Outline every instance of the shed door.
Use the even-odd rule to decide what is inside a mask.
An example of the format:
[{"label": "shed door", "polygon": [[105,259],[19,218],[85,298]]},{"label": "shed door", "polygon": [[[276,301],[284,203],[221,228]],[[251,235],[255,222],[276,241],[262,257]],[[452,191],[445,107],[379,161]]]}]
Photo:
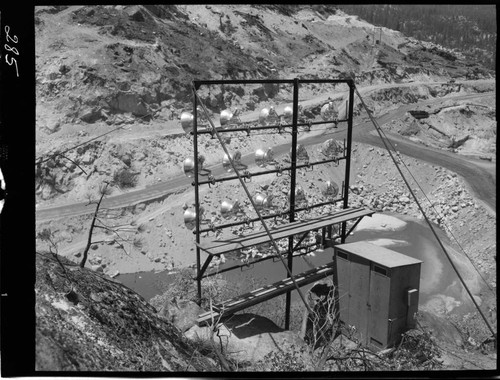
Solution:
[{"label": "shed door", "polygon": [[371,315],[369,325],[369,343],[379,348],[386,348],[388,337],[389,299],[390,301],[390,274],[389,269],[373,264],[373,270],[371,273],[370,298],[369,302],[371,311]]},{"label": "shed door", "polygon": [[363,258],[351,254],[350,277],[349,306],[349,324],[356,327],[357,335],[361,342],[367,343],[369,312],[370,271],[370,262]]}]

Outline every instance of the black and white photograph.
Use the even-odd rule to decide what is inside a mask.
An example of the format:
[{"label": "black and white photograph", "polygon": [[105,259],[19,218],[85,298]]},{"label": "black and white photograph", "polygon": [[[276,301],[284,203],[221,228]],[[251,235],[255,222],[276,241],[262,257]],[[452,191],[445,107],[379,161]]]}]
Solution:
[{"label": "black and white photograph", "polygon": [[[2,23],[2,78],[33,80],[33,123],[11,127],[20,138],[33,132],[35,148],[23,177],[28,176],[26,206],[34,219],[34,239],[27,221],[23,239],[34,240],[35,255],[3,248],[1,254],[34,263],[31,282],[32,320],[34,361],[32,376],[64,376],[243,377],[456,376],[491,377],[497,374],[496,213],[496,6],[487,4],[259,4],[33,5],[33,58],[13,24]],[[9,213],[1,222],[1,239],[11,240],[17,181],[1,137],[0,209]],[[2,312],[13,313],[14,289],[2,283]],[[33,59],[33,72],[26,75],[22,60]],[[2,331],[10,331],[15,318],[2,319]],[[2,337],[2,367],[6,363],[8,344]],[[4,260],[3,272],[15,276],[9,262]],[[6,376],[23,373],[11,366]],[[11,97],[3,86],[2,98]],[[11,111],[5,104],[1,115]]]}]

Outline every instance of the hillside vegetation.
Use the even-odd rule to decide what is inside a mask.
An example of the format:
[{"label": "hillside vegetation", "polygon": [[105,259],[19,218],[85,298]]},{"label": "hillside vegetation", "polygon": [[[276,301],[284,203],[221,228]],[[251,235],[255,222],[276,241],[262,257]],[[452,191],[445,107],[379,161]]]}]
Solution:
[{"label": "hillside vegetation", "polygon": [[486,67],[494,69],[496,65],[496,43],[497,39],[496,6],[485,4],[477,5],[467,4],[428,4],[422,5],[400,4],[360,4],[356,5],[340,5],[339,7],[348,13],[357,15],[368,22],[378,26],[382,26],[399,31],[410,37],[414,37],[419,40],[431,42],[459,51],[468,59],[482,62]]}]

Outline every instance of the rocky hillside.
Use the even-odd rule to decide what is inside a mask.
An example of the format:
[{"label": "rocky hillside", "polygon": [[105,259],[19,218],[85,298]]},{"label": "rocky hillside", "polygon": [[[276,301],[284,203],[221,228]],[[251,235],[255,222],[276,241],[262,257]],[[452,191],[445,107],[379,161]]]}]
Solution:
[{"label": "rocky hillside", "polygon": [[484,100],[479,104],[475,101],[450,101],[438,107],[431,106],[419,107],[415,111],[409,112],[402,118],[383,125],[385,129],[407,137],[412,140],[433,147],[450,150],[456,153],[464,154],[477,155],[481,158],[491,160],[496,158],[496,122],[495,99],[492,97]]},{"label": "rocky hillside", "polygon": [[215,363],[199,353],[193,345],[183,338],[178,329],[156,315],[156,310],[139,295],[127,288],[89,269],[81,269],[62,257],[56,258],[48,254],[36,254],[36,310],[36,371],[132,371],[195,372],[218,371]]},{"label": "rocky hillside", "polygon": [[[371,41],[373,26],[355,19],[334,9],[320,13],[307,7],[288,10],[275,6],[216,6],[212,5],[182,6],[158,6],[36,7],[37,142],[58,131],[85,130],[88,125],[101,121],[109,125],[118,125],[137,118],[143,121],[168,119],[191,104],[190,82],[194,79],[246,79],[281,78],[324,78],[355,74],[359,83],[386,82],[408,80],[419,75],[438,78],[488,77],[489,72],[476,63],[472,64],[444,51],[438,46],[426,48],[414,43],[400,33],[388,29],[384,30],[387,37],[381,45],[375,47]],[[218,112],[230,103],[239,103],[243,110],[272,95],[264,90],[247,95],[230,86],[218,93],[209,95],[208,104],[214,104],[213,111]],[[37,156],[46,152],[48,148],[40,145]]]},{"label": "rocky hillside", "polygon": [[[41,6],[36,8],[36,157],[45,164],[37,167],[37,176],[45,177],[45,181],[37,182],[37,195],[40,201],[59,197],[74,189],[85,188],[87,181],[97,182],[147,155],[154,159],[147,164],[157,169],[145,171],[141,168],[131,169],[150,177],[149,181],[162,176],[155,170],[168,171],[177,167],[187,147],[169,147],[167,158],[164,149],[157,155],[140,148],[141,140],[155,150],[153,130],[163,134],[180,130],[178,123],[180,112],[192,108],[190,84],[193,79],[328,78],[354,75],[358,85],[465,79],[490,78],[493,73],[476,64],[445,51],[437,45],[423,46],[395,31],[386,29],[384,42],[374,46],[372,39],[373,26],[329,7],[246,6],[216,5],[178,6],[159,5],[155,6]],[[201,95],[207,106],[216,114],[229,107],[238,107],[242,112],[258,109],[262,103],[289,100],[292,94],[287,88],[225,86]],[[96,141],[69,152],[67,158],[61,157],[47,161],[50,156],[98,135],[111,133],[117,128],[130,130],[129,139],[110,145],[104,140]],[[310,86],[308,96],[315,96],[327,89]],[[84,169],[84,177],[75,163]],[[155,165],[155,160],[168,165]],[[431,96],[441,96],[439,90]]]},{"label": "rocky hillside", "polygon": [[474,60],[480,57],[480,61],[487,67],[494,69],[496,62],[496,51],[497,29],[495,16],[496,10],[494,4],[481,4],[477,5],[469,4],[427,4],[423,5],[403,4],[364,4],[340,5],[340,8],[350,14],[354,14],[375,25],[382,26],[400,31],[406,35],[423,41],[434,42],[461,53],[468,59]]}]

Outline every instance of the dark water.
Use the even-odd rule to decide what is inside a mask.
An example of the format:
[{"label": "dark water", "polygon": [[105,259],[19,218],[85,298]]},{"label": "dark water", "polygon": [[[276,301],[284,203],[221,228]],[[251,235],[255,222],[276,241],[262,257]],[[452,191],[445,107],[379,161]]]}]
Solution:
[{"label": "dark water", "polygon": [[[441,305],[447,305],[456,311],[469,312],[473,305],[448,260],[428,226],[413,218],[398,215],[397,218],[404,220],[407,224],[405,228],[399,231],[364,230],[355,232],[346,242],[363,241],[375,241],[381,239],[391,240],[393,244],[383,246],[398,252],[423,261],[421,269],[420,294],[419,302],[421,306],[431,302],[437,302]],[[254,289],[253,284],[260,286],[278,281],[288,277],[286,270],[280,261],[269,260],[255,264],[250,268],[237,269],[220,274],[223,278],[227,279],[229,284],[248,284],[248,290]],[[139,293],[148,300],[164,291],[174,277],[166,272],[141,272],[133,274],[122,274],[117,279],[124,284]],[[321,251],[316,251],[314,256],[302,256],[294,259],[293,272],[299,273],[332,261],[332,249]],[[479,294],[479,282],[472,272],[472,266],[455,254],[453,260],[474,294]],[[448,252],[454,252],[449,246],[448,240],[443,231],[437,229],[438,234],[444,242]],[[300,300],[295,290],[292,294],[292,301]],[[304,287],[304,292],[309,287]]]},{"label": "dark water", "polygon": [[[395,251],[423,261],[421,269],[419,304],[423,305],[441,300],[456,311],[467,312],[472,310],[474,306],[447,257],[427,224],[410,217],[397,215],[397,217],[405,221],[408,225],[401,231],[371,231],[367,230],[356,232],[349,241],[375,240],[382,239],[394,240],[396,244],[386,247]],[[478,276],[470,262],[451,247],[449,239],[441,229],[435,227],[436,232],[443,243],[448,253],[473,294],[480,294],[480,285]]]}]

